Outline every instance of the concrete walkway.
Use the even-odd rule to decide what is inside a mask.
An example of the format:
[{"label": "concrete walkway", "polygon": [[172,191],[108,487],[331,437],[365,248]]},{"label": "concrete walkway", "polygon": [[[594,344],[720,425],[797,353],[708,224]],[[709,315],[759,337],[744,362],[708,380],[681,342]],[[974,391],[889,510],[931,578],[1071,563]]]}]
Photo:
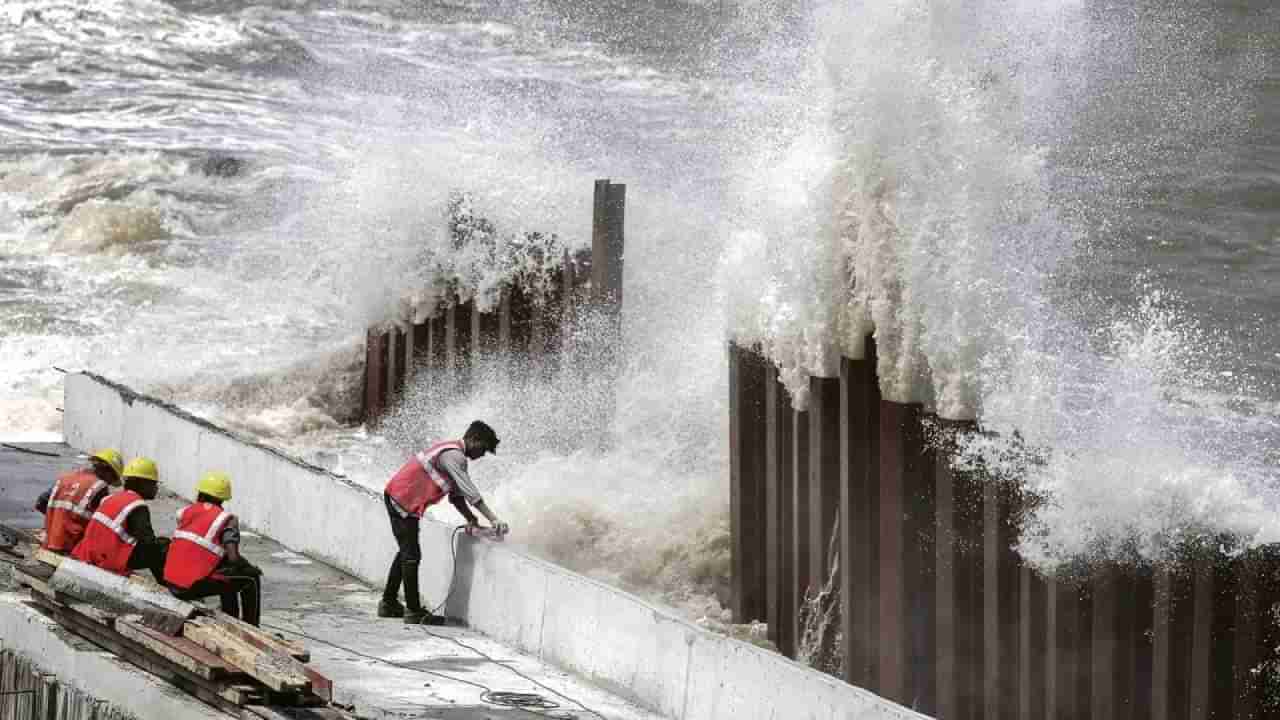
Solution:
[{"label": "concrete walkway", "polygon": [[[486,689],[498,692],[536,693],[560,707],[537,712],[540,717],[621,720],[647,720],[660,718],[601,689],[467,629],[405,626],[397,620],[381,620],[375,614],[379,592],[343,573],[253,533],[245,533],[241,551],[264,571],[263,626],[287,636],[298,632],[312,654],[311,666],[334,681],[334,700],[366,718],[436,718],[448,720],[498,720],[536,717],[532,712],[485,703],[480,697]],[[36,496],[52,483],[55,474],[79,465],[74,451],[62,444],[23,444],[31,450],[60,455],[55,459],[0,448],[0,522],[31,527],[40,525],[40,516],[29,509]],[[160,535],[173,532],[177,511],[185,501],[164,495],[151,503],[152,522]],[[194,482],[196,478],[167,478],[160,467],[162,483]],[[316,518],[316,522],[342,523],[344,518]],[[389,532],[387,527],[373,527],[368,533]],[[541,687],[520,676],[517,671],[547,687]],[[235,512],[234,500],[226,507]]]}]

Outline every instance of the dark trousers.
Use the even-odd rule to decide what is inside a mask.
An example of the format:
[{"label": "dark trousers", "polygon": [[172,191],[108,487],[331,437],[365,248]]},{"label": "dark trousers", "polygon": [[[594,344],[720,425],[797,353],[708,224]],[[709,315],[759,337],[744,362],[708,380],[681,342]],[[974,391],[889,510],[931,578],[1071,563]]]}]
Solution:
[{"label": "dark trousers", "polygon": [[175,588],[174,596],[182,600],[194,600],[219,595],[222,611],[254,626],[259,626],[261,606],[259,577],[247,574],[235,575],[216,571],[213,575],[195,582],[190,589],[179,590]]},{"label": "dark trousers", "polygon": [[394,507],[389,496],[384,493],[384,503],[388,512],[391,528],[399,548],[397,554],[391,563],[383,596],[384,601],[389,603],[397,601],[402,581],[404,586],[406,607],[412,611],[422,610],[418,583],[421,552],[419,541],[419,519],[413,516],[403,517]]},{"label": "dark trousers", "polygon": [[168,544],[156,542],[142,542],[137,545],[130,555],[127,566],[131,570],[149,570],[157,582],[162,585],[166,584],[164,579],[163,572],[167,554]]}]

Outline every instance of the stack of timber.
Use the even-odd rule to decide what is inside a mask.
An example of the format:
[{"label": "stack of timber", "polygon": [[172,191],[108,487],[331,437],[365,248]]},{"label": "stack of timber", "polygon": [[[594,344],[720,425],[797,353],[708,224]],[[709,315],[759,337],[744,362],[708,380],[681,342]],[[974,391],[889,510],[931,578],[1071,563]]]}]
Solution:
[{"label": "stack of timber", "polygon": [[68,630],[190,694],[230,716],[247,720],[351,720],[352,716],[332,705],[332,682],[304,664],[311,658],[305,647],[270,634],[226,614],[178,600],[157,584],[138,576],[125,578],[39,548],[29,548],[31,559],[15,565],[13,575],[18,584],[29,589],[33,604]]}]

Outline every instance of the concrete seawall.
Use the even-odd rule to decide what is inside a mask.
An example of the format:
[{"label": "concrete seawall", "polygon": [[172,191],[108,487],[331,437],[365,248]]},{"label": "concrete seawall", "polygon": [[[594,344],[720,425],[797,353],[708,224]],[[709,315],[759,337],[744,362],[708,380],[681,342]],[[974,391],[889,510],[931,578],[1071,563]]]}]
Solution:
[{"label": "concrete seawall", "polygon": [[[771,718],[869,720],[923,718],[871,693],[799,665],[778,654],[706,631],[632,595],[500,545],[460,538],[455,582],[446,612],[464,617],[473,628],[526,651],[664,715],[679,720],[723,719],[767,720]],[[64,430],[67,442],[78,449],[115,445],[128,455],[148,455],[158,462],[171,490],[188,495],[201,472],[218,468],[231,474],[236,487],[231,507],[247,526],[378,586],[396,549],[380,498],[370,490],[215,426],[175,407],[91,374],[72,374],[66,380]],[[422,529],[424,602],[434,606],[442,601],[451,580],[450,544],[452,526],[426,520]]]}]

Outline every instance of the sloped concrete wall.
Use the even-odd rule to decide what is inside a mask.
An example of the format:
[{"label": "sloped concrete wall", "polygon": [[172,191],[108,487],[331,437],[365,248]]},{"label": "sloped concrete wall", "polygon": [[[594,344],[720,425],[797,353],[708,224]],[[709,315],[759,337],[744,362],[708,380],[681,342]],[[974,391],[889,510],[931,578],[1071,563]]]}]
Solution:
[{"label": "sloped concrete wall", "polygon": [[[634,596],[501,545],[458,538],[457,574],[447,613],[464,617],[473,628],[571,671],[601,686],[677,720],[731,719],[736,720],[885,720],[923,717],[872,694],[795,663],[778,654],[706,631]],[[78,450],[112,445],[129,455],[147,455],[158,461],[165,488],[191,498],[196,479],[205,471],[219,469],[232,474],[235,496],[227,507],[238,514],[244,524],[294,549],[316,556],[379,587],[396,550],[380,497],[368,489],[215,426],[177,408],[91,374],[73,374],[66,379],[64,429],[67,442]],[[428,520],[422,529],[424,603],[439,604],[450,584],[452,526]]]}]

